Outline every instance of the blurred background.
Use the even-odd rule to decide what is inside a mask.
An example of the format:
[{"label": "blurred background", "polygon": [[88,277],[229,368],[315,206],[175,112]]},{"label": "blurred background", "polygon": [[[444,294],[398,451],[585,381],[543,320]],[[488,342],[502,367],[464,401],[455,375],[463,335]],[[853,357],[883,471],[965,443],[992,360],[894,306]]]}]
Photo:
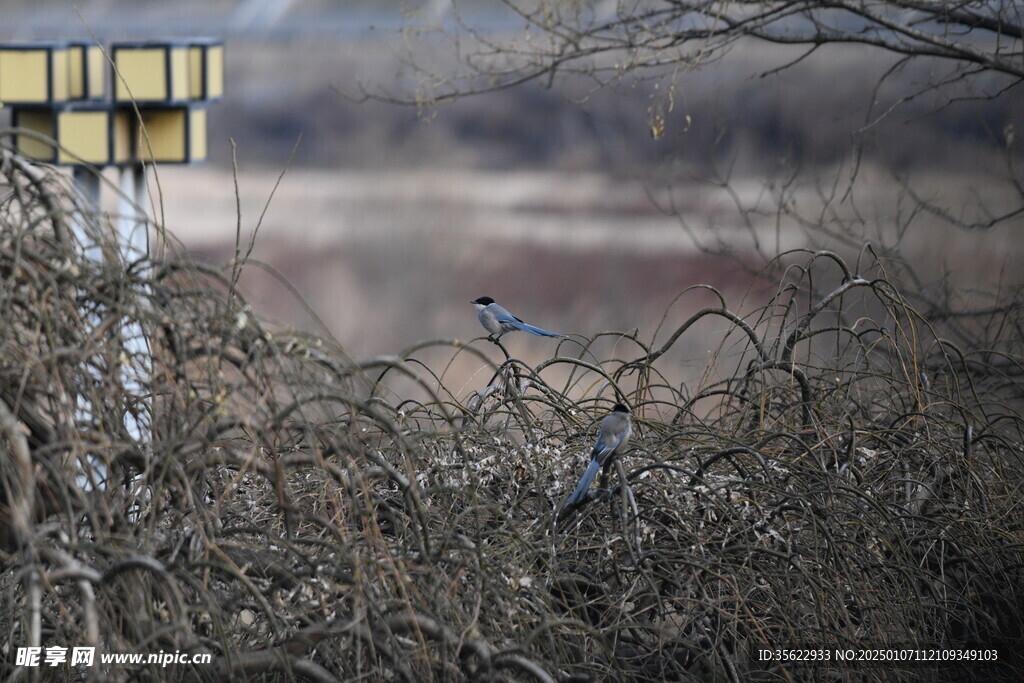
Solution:
[{"label": "blurred background", "polygon": [[[706,284],[720,289],[733,309],[752,310],[774,286],[753,277],[767,257],[790,248],[828,246],[855,259],[862,238],[892,248],[893,257],[917,264],[918,288],[943,296],[989,286],[1006,291],[1019,284],[1017,219],[983,233],[952,229],[943,211],[967,222],[1013,208],[1019,197],[1006,169],[1020,157],[1012,135],[1024,117],[1021,88],[991,98],[976,91],[1000,86],[981,77],[953,96],[923,87],[934,74],[929,65],[898,66],[898,57],[855,45],[833,46],[778,72],[803,51],[776,45],[741,42],[713,64],[660,79],[626,79],[608,88],[569,76],[447,102],[431,102],[422,67],[444,71],[469,23],[484,35],[509,36],[522,31],[524,21],[495,2],[469,3],[456,18],[443,2],[291,0],[6,0],[0,40],[91,37],[112,40],[192,36],[222,37],[226,44],[225,99],[210,110],[209,161],[198,166],[159,168],[151,186],[159,192],[157,216],[196,258],[222,265],[257,234],[253,255],[269,268],[250,267],[242,281],[255,310],[286,325],[327,330],[355,357],[394,353],[419,340],[438,337],[468,339],[482,334],[468,301],[487,294],[529,322],[567,334],[639,329],[643,339],[662,338],[693,312],[718,300],[704,289],[675,300],[688,286]],[[682,375],[701,374],[704,356],[725,325],[710,321],[675,350]],[[512,354],[530,362],[551,356],[555,343],[521,334],[507,338]],[[844,226],[838,234],[813,228],[825,223]],[[276,272],[293,284],[298,296],[279,283]]]}]

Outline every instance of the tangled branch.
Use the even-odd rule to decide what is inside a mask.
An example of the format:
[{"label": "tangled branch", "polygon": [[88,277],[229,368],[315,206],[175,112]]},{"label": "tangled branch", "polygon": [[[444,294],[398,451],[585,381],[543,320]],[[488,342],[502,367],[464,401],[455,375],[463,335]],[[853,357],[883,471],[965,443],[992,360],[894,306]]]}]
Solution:
[{"label": "tangled branch", "polygon": [[[197,265],[172,250],[160,262],[132,263],[120,258],[103,218],[84,214],[58,177],[34,176],[7,162],[0,214],[0,273],[4,324],[0,341],[0,646],[88,645],[107,652],[209,653],[212,663],[167,667],[111,665],[100,675],[117,680],[260,678],[270,680],[666,680],[790,675],[784,664],[758,661],[756,650],[811,640],[836,647],[988,647],[1000,651],[993,675],[1011,673],[1024,635],[1022,504],[1021,340],[1006,332],[998,349],[948,341],[937,324],[918,313],[876,263],[855,274],[835,253],[796,253],[776,296],[749,314],[722,305],[700,310],[661,339],[609,332],[578,343],[562,342],[553,358],[533,368],[510,356],[496,362],[486,341],[429,340],[394,356],[354,362],[330,339],[268,326],[235,288],[236,272]],[[631,449],[617,461],[606,487],[564,528],[555,528],[554,514],[582,471],[599,420],[618,396],[630,404],[637,421]],[[704,382],[685,386],[672,379],[675,346],[692,328],[714,322],[726,326]],[[73,219],[105,250],[103,262],[88,260],[65,224]],[[920,668],[858,668],[865,680],[920,676]],[[821,661],[799,673],[817,679],[851,673],[845,664]],[[621,358],[598,358],[596,340],[616,333]],[[464,357],[482,369],[468,385],[452,373]],[[1004,330],[1019,330],[1020,307],[1003,306]],[[125,329],[140,329],[147,350],[123,342]],[[810,276],[833,284],[814,295]],[[411,380],[418,397],[396,393]]]}]

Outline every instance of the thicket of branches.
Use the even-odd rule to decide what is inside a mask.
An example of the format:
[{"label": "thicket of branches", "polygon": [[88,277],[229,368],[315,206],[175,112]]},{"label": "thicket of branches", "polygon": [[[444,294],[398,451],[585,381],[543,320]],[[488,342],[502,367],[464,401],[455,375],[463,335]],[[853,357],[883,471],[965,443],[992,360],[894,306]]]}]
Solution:
[{"label": "thicket of branches", "polygon": [[[107,221],[78,208],[62,181],[5,154],[0,212],[0,449],[0,658],[5,678],[26,674],[13,666],[14,649],[27,646],[95,646],[101,652],[211,653],[210,665],[64,668],[46,674],[65,680],[539,680],[821,679],[851,673],[850,665],[819,661],[799,668],[756,661],[756,650],[787,645],[997,648],[997,664],[889,665],[851,669],[865,679],[1020,675],[1024,596],[1021,330],[1018,307],[994,308],[986,345],[950,341],[909,303],[868,250],[855,265],[827,252],[785,254],[776,296],[763,308],[740,315],[725,301],[661,328],[653,341],[619,331],[561,343],[554,358],[531,368],[484,341],[427,340],[395,356],[352,362],[331,339],[271,327],[252,311],[234,285],[245,254],[222,269],[201,267],[169,248],[161,259],[125,261],[114,246]],[[555,525],[554,514],[584,468],[598,421],[618,398],[637,416],[633,445],[574,518]],[[682,387],[666,378],[674,345],[695,327],[714,323],[724,330],[705,383]],[[481,368],[470,391],[454,394],[447,363],[427,363],[440,350],[474,359]],[[417,385],[427,400],[410,400],[387,387],[394,376]],[[596,358],[589,349],[606,336],[618,339],[616,357]],[[107,251],[103,262],[83,256],[82,231]],[[123,342],[127,329],[141,330],[147,346]]]}]

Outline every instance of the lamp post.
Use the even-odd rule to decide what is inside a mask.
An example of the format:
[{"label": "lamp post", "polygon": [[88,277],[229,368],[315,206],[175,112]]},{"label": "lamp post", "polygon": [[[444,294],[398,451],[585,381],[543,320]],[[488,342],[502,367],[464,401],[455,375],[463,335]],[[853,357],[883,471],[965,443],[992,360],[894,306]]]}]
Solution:
[{"label": "lamp post", "polygon": [[[206,160],[206,117],[208,104],[223,98],[223,41],[207,37],[158,41],[114,42],[106,52],[97,44],[86,41],[40,41],[0,43],[0,106],[10,107],[16,132],[15,147],[18,154],[37,162],[71,167],[75,185],[85,204],[99,213],[102,169],[113,166],[120,169],[117,225],[117,245],[123,262],[134,262],[149,257],[147,164],[190,164]],[[139,322],[127,321],[120,330],[125,352],[140,360],[139,368],[121,373],[125,391],[148,403],[142,396],[152,364],[148,345]],[[83,216],[73,221],[76,236],[89,258],[102,263],[102,247],[89,236]],[[149,442],[149,431],[127,412],[124,427],[138,442]],[[90,415],[88,406],[79,401],[79,414]]]}]

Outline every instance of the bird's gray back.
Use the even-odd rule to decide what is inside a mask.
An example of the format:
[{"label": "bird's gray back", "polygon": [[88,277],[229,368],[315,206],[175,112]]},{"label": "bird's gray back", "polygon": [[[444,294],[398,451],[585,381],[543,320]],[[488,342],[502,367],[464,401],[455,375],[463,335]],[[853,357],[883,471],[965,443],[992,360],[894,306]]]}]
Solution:
[{"label": "bird's gray back", "polygon": [[627,413],[613,413],[603,418],[601,425],[601,431],[605,438],[604,440],[609,444],[619,441],[618,445],[615,450],[620,453],[624,450],[631,434],[631,422]]}]

